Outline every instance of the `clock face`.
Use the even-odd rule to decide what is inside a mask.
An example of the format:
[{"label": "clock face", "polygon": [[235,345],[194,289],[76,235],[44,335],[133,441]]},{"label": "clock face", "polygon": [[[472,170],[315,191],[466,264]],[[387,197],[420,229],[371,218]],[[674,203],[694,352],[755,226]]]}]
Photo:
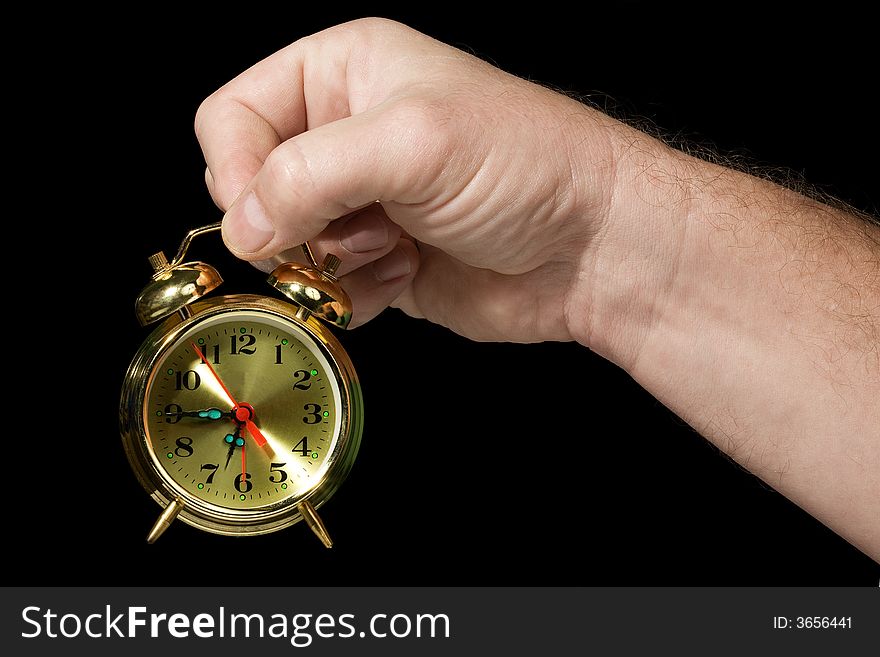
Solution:
[{"label": "clock face", "polygon": [[163,351],[149,375],[143,405],[147,451],[166,483],[174,492],[200,504],[221,507],[228,512],[245,514],[272,510],[280,505],[296,503],[321,482],[336,454],[343,411],[339,386],[331,363],[318,343],[293,321],[256,309],[223,312],[194,323]]}]

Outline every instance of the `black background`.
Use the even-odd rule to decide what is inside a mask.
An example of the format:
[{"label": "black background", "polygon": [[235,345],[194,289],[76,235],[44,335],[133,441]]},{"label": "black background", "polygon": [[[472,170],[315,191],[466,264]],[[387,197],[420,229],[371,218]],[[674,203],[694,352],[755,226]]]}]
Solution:
[{"label": "black background", "polygon": [[[18,502],[7,501],[9,564],[3,578],[21,584],[614,584],[878,584],[880,566],[723,456],[612,365],[576,344],[477,344],[394,311],[341,337],[361,376],[366,402],[366,427],[361,453],[349,480],[321,511],[337,545],[325,551],[302,524],[261,539],[231,539],[207,535],[178,523],[153,547],[143,541],[159,509],[142,490],[126,464],[117,429],[118,392],[128,362],[147,332],[136,323],[132,302],[149,275],[146,257],[160,248],[171,254],[187,229],[220,219],[203,185],[204,164],[192,131],[193,116],[202,98],[254,62],[306,34],[344,20],[372,14],[393,17],[524,77],[590,97],[628,118],[654,122],[666,133],[793,172],[864,210],[877,211],[877,107],[870,98],[876,78],[876,53],[863,16],[797,13],[780,20],[738,5],[713,14],[627,3],[574,16],[548,5],[481,18],[449,7],[392,12],[375,4],[353,11],[298,8],[289,3],[275,7],[244,5],[232,15],[210,7],[196,20],[167,9],[143,8],[121,15],[55,17],[66,39],[32,46],[58,48],[54,63],[35,72],[49,99],[33,111],[46,144],[36,178],[41,186],[26,217],[63,216],[61,227],[43,228],[38,220],[24,226],[41,248],[26,247],[28,271],[46,272],[44,255],[56,263],[50,300],[35,294],[23,303],[46,319],[34,371],[26,386],[32,427],[6,427],[31,446],[12,466]],[[263,275],[230,257],[213,237],[196,244],[191,256],[216,264],[226,280],[220,292],[270,292]]]}]

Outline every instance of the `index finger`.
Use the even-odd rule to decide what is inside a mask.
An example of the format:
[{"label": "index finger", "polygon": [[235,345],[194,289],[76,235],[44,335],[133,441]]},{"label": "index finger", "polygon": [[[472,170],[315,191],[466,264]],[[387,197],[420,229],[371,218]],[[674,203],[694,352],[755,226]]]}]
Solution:
[{"label": "index finger", "polygon": [[425,36],[391,21],[380,19],[364,19],[333,27],[297,41],[251,67],[206,99],[196,113],[195,128],[213,183],[215,199],[224,211],[229,207],[261,167],[271,151],[283,142],[307,130],[362,112],[387,97],[395,86],[390,76],[379,74],[376,64],[388,54],[389,47],[399,42],[401,33],[417,39],[430,40]]}]

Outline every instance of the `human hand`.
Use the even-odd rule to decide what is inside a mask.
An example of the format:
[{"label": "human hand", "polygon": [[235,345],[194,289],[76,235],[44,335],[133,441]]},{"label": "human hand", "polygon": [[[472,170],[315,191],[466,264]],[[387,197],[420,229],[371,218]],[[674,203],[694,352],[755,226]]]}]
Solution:
[{"label": "human hand", "polygon": [[611,197],[613,150],[605,125],[611,120],[566,97],[503,72],[478,59],[394,22],[369,18],[342,25],[300,40],[259,63],[210,96],[199,109],[195,127],[207,162],[206,183],[217,205],[226,211],[222,236],[237,256],[254,262],[267,261],[308,239],[319,261],[327,251],[341,256],[343,284],[354,302],[353,325],[365,323],[390,304],[474,339],[528,342],[571,339],[567,305],[589,297],[583,278],[590,240],[601,228]]}]

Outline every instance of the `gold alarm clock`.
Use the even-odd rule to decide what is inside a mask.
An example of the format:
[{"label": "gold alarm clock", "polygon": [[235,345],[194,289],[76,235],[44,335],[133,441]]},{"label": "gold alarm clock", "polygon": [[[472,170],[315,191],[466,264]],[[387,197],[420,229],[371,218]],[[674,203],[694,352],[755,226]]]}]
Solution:
[{"label": "gold alarm clock", "polygon": [[193,237],[220,229],[219,223],[188,232],[171,263],[161,251],[149,258],[155,274],[136,302],[136,315],[142,326],[163,320],[140,347],[126,373],[120,403],[121,434],[126,455],[139,481],[163,510],[146,539],[152,544],[176,518],[194,527],[217,534],[243,536],[264,534],[285,528],[303,519],[327,548],[333,543],[316,510],[335,493],[353,465],[360,443],[363,414],[362,394],[351,360],[326,324],[346,328],[351,317],[351,301],[334,276],[341,260],[331,254],[318,266],[307,243],[302,247],[309,264],[285,263],[276,268],[267,282],[287,300],[247,294],[203,298],[223,281],[214,267],[202,262],[183,262]]}]

